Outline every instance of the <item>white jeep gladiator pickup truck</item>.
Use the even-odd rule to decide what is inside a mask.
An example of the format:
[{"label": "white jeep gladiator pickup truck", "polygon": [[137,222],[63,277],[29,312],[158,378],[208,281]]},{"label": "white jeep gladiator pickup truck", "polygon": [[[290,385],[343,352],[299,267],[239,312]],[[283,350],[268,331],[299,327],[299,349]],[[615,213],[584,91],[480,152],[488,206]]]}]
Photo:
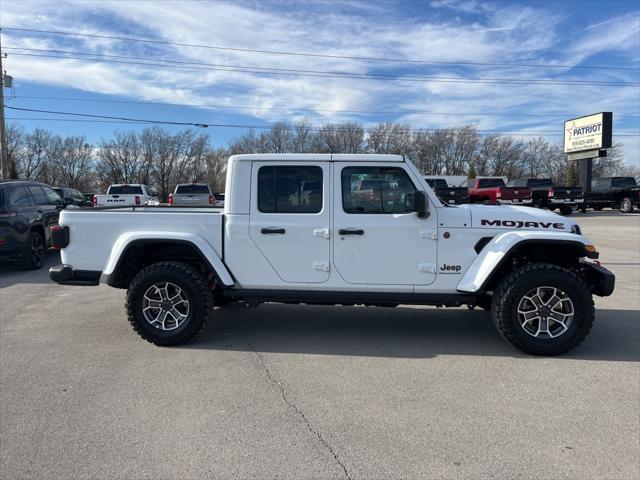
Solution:
[{"label": "white jeep gladiator pickup truck", "polygon": [[403,304],[481,307],[490,311],[496,328],[507,341],[523,351],[538,355],[558,355],[578,345],[587,335],[595,318],[592,295],[608,296],[614,291],[614,276],[595,261],[599,254],[573,221],[550,212],[526,207],[473,205],[447,206],[440,202],[415,166],[400,155],[263,154],[234,156],[229,158],[224,211],[206,207],[131,207],[119,209],[88,208],[62,211],[58,226],[52,227],[53,244],[61,249],[62,265],[50,268],[50,279],[65,285],[96,285],[101,282],[127,290],[126,310],[129,321],[139,336],[157,345],[176,345],[191,339],[215,313],[213,307],[241,301],[253,306],[262,302],[392,306]]}]

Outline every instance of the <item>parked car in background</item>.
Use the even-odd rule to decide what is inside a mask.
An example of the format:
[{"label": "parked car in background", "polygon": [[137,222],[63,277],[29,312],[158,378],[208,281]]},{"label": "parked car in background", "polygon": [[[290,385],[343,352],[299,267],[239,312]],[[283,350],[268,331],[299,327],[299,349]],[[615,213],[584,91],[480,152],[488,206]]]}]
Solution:
[{"label": "parked car in background", "polygon": [[200,183],[191,183],[189,184],[178,184],[173,193],[169,195],[168,202],[170,206],[215,206],[216,197],[213,194],[208,184]]},{"label": "parked car in background", "polygon": [[214,192],[215,201],[214,202],[214,207],[224,208],[225,194],[223,193],[216,193]]},{"label": "parked car in background", "polygon": [[445,179],[441,178],[425,178],[426,181],[442,202],[448,204],[463,204],[469,202],[468,189],[465,187],[450,187]]},{"label": "parked car in background", "polygon": [[585,193],[585,200],[583,206],[583,211],[590,207],[596,210],[601,210],[606,207],[617,208],[624,213],[631,213],[635,207],[640,209],[640,188],[633,177],[603,177],[597,179],[593,182],[591,192]]},{"label": "parked car in background", "polygon": [[24,269],[37,269],[43,266],[46,251],[51,245],[51,234],[49,227],[57,225],[60,211],[65,207],[62,199],[51,187],[37,182],[18,180],[0,181],[0,259],[7,260],[18,259]]},{"label": "parked car in background", "polygon": [[84,194],[77,190],[72,188],[57,187],[53,187],[53,190],[62,198],[65,205],[70,205],[80,207],[88,207],[93,206],[92,199],[87,200]]},{"label": "parked car in background", "polygon": [[510,180],[507,185],[511,187],[526,187],[530,188],[532,192],[533,206],[540,208],[546,208],[552,210],[559,209],[563,215],[569,215],[584,202],[583,192],[581,187],[570,187],[554,186],[552,179],[522,178]]},{"label": "parked car in background", "polygon": [[465,184],[468,189],[469,200],[473,203],[481,202],[495,204],[510,204],[531,205],[532,201],[532,192],[530,188],[526,187],[508,187],[501,177],[490,178],[479,178],[466,180]]},{"label": "parked car in background", "polygon": [[113,206],[144,206],[159,205],[158,197],[156,192],[146,185],[142,184],[113,184],[108,189],[106,195],[94,195],[93,200],[93,204],[98,207]]}]

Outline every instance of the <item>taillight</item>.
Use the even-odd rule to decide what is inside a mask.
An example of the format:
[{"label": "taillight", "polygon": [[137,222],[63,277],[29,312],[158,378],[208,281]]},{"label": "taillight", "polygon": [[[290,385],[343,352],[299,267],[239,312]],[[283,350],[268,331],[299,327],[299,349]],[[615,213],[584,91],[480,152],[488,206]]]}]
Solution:
[{"label": "taillight", "polygon": [[56,249],[61,249],[67,247],[69,243],[69,227],[67,226],[54,225],[49,227],[51,235],[51,248]]},{"label": "taillight", "polygon": [[17,215],[17,211],[0,210],[0,218],[5,218],[14,217]]},{"label": "taillight", "polygon": [[499,187],[496,194],[496,198],[502,198],[502,189],[500,188]]},{"label": "taillight", "polygon": [[140,196],[136,195],[135,198],[135,205],[140,205]]},{"label": "taillight", "polygon": [[554,197],[555,193],[554,188],[550,188],[548,191],[548,196],[549,198]]},{"label": "taillight", "polygon": [[92,202],[94,206],[97,206],[97,195],[94,195],[92,199]]},{"label": "taillight", "polygon": [[169,206],[173,206],[174,203],[173,194],[170,194],[168,200],[168,202]]},{"label": "taillight", "polygon": [[209,205],[213,205],[215,199],[213,195],[209,195],[208,200]]}]

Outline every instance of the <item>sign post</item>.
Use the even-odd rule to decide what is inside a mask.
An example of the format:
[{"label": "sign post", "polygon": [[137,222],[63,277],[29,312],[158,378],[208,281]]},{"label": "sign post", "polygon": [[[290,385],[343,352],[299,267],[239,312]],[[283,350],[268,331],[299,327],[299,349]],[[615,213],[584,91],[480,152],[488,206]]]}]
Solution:
[{"label": "sign post", "polygon": [[606,149],[612,148],[612,112],[603,112],[564,121],[564,152],[570,161],[576,161],[578,169],[578,179],[585,192],[590,192],[592,175],[593,159],[606,156]]}]

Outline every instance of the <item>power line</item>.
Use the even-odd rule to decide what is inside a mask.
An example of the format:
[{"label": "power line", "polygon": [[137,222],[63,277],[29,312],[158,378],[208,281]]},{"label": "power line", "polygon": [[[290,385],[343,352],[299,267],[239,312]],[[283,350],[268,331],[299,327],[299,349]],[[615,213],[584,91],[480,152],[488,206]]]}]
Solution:
[{"label": "power line", "polygon": [[178,65],[159,60],[164,63],[132,61],[101,58],[90,58],[67,55],[53,55],[30,53],[21,53],[15,52],[10,55],[19,56],[49,58],[70,59],[91,62],[111,63],[191,70],[222,71],[241,73],[306,77],[376,80],[393,80],[397,81],[450,83],[479,84],[512,84],[535,85],[575,85],[584,86],[588,85],[601,86],[632,87],[640,86],[639,82],[599,81],[531,79],[496,78],[474,79],[451,77],[441,77],[410,75],[397,75],[372,73],[334,72],[315,71],[245,66],[229,66],[211,67]]},{"label": "power line", "polygon": [[[179,122],[143,119],[114,116],[88,114],[23,108],[10,106],[6,106],[6,108],[19,111],[23,111],[61,115],[77,116],[94,119],[118,120],[113,123],[131,123],[194,126],[202,128],[212,127],[229,128],[256,129],[271,129],[275,125],[259,125],[212,123]],[[499,133],[507,135],[563,135],[555,132],[509,132],[502,130],[497,129],[493,130],[478,130],[478,132],[489,133]],[[324,127],[317,127],[309,126],[301,127],[294,125],[288,125],[282,124],[278,127],[287,130],[294,130],[302,128],[315,131],[320,131]],[[439,130],[432,128],[410,128],[409,130],[415,132],[425,132]],[[28,118],[28,120],[41,120],[46,121],[67,120],[69,119],[41,118]],[[640,134],[633,134],[625,132],[616,134],[619,136],[640,136]],[[349,130],[345,126],[335,130]],[[92,123],[95,120],[85,120]],[[84,120],[74,119],[77,121],[86,121]],[[19,118],[23,120],[27,120],[27,118]],[[111,123],[109,122],[98,122],[101,123]]]},{"label": "power line", "polygon": [[[183,103],[125,100],[97,99],[70,97],[24,96],[12,96],[11,99],[30,99],[64,101],[92,102],[99,103],[128,104],[153,105],[226,109],[239,110],[258,110],[292,112],[319,112],[372,115],[397,115],[414,114],[456,116],[496,116],[519,117],[552,117],[565,118],[578,117],[584,114],[570,113],[561,114],[557,113],[527,113],[517,112],[513,113],[507,112],[446,112],[411,110],[349,110],[314,108],[300,108],[245,106],[217,104]],[[615,114],[616,118],[640,118],[640,115],[626,114]]]},{"label": "power line", "polygon": [[124,117],[98,115],[78,113],[54,111],[16,107],[5,105],[5,108],[13,110],[35,112],[62,115],[67,115],[91,118],[99,118],[147,123],[171,125],[192,126],[202,128],[206,128],[210,126],[219,126],[219,125],[188,122],[180,122],[170,121],[152,120],[136,119]]},{"label": "power line", "polygon": [[561,68],[623,70],[640,70],[636,67],[617,67],[585,65],[538,64],[516,63],[470,62],[441,61],[418,59],[411,59],[376,57],[323,54],[304,52],[281,51],[218,46],[175,42],[140,38],[74,32],[19,28],[3,27],[4,30],[12,31],[93,38],[98,38],[123,41],[175,46],[210,49],[217,50],[274,55],[282,55],[308,57],[352,60],[403,63],[484,66],[518,67],[535,68]]}]

